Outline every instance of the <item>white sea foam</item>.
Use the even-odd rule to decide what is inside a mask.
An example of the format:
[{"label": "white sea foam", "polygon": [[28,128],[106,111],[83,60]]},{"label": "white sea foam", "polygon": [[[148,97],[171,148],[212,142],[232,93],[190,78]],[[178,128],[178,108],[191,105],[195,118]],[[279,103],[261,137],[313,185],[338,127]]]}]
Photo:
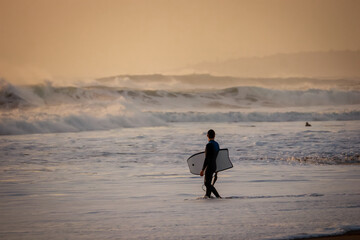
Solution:
[{"label": "white sea foam", "polygon": [[244,78],[225,76],[216,76],[205,74],[175,75],[168,75],[154,74],[152,75],[122,75],[98,79],[93,82],[94,85],[104,85],[112,87],[129,88],[141,90],[141,89],[154,90],[162,90],[185,89],[189,90],[198,89],[215,89],[228,88],[242,86],[253,86],[273,89],[296,90],[318,89],[327,90],[333,89],[350,90],[360,90],[360,78],[346,79],[327,79],[305,78]]},{"label": "white sea foam", "polygon": [[105,86],[60,87],[54,86],[49,82],[43,84],[30,86],[14,86],[4,80],[0,80],[0,134],[18,134],[102,130],[127,127],[157,126],[172,122],[264,122],[353,120],[360,120],[360,91],[337,89],[328,90],[324,89],[290,90],[247,86],[235,87],[218,90],[155,90],[133,89]]},{"label": "white sea foam", "polygon": [[[281,239],[338,233],[351,229],[359,229],[360,223],[359,161],[349,159],[359,157],[360,133],[360,121],[335,121],[331,122],[314,122],[311,129],[298,122],[206,123],[172,123],[162,127],[127,128],[105,131],[53,134],[6,136],[0,136],[0,202],[1,211],[0,228],[0,238],[5,239],[158,239],[237,239],[254,240]],[[210,127],[215,129],[220,146],[228,149],[234,168],[219,173],[216,188],[224,199],[203,199],[203,179],[190,173],[185,160],[192,154],[203,150],[207,141],[206,132]]]},{"label": "white sea foam", "polygon": [[49,81],[44,84],[22,87],[18,86],[14,86],[4,80],[0,80],[0,106],[4,108],[21,107],[27,104],[31,106],[69,104],[74,103],[94,101],[111,101],[123,96],[128,101],[141,105],[142,104],[156,108],[167,107],[181,107],[188,108],[187,104],[192,103],[191,106],[211,108],[235,108],[263,106],[266,107],[288,107],[330,105],[347,105],[360,104],[360,91],[352,90],[339,90],[334,89],[330,90],[318,89],[296,90],[279,90],[268,88],[249,86],[233,87],[220,90],[200,90],[196,91],[156,90],[127,89],[115,87],[99,86],[71,87],[54,87]]},{"label": "white sea foam", "polygon": [[299,121],[333,121],[356,120],[360,120],[360,111],[353,111],[347,112],[327,112],[323,113],[313,112],[252,112],[248,113],[234,112],[225,112],[227,113],[220,112],[210,113],[196,112],[176,113],[178,112],[153,113],[153,115],[168,122],[276,122]]}]

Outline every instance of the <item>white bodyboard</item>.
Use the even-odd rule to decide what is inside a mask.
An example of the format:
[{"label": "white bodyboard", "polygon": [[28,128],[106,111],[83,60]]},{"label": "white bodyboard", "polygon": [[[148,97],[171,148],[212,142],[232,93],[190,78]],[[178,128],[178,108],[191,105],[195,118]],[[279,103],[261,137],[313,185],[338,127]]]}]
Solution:
[{"label": "white bodyboard", "polygon": [[[205,152],[202,152],[195,154],[188,158],[187,162],[191,173],[196,175],[200,175],[200,170],[201,172],[204,163],[205,157]],[[228,149],[220,149],[216,160],[216,166],[217,164],[216,172],[226,170],[233,167],[233,166],[230,160],[229,155]]]}]

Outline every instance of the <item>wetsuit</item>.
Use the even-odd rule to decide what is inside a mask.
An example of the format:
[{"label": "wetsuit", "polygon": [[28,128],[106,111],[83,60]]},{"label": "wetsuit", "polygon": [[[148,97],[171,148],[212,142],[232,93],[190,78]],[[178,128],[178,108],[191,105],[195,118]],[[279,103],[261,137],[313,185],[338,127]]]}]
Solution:
[{"label": "wetsuit", "polygon": [[216,158],[218,154],[219,150],[219,145],[216,141],[212,140],[211,139],[207,145],[206,144],[205,155],[205,159],[202,170],[204,171],[206,168],[205,174],[205,178],[204,180],[206,188],[206,196],[210,198],[211,192],[217,197],[221,197],[220,196],[215,188],[211,183],[214,174],[216,170]]}]

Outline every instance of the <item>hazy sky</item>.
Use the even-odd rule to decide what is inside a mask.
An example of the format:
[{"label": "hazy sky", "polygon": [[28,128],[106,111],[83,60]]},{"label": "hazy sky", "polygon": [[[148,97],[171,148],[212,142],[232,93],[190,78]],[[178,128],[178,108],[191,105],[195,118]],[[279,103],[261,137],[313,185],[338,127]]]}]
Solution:
[{"label": "hazy sky", "polygon": [[131,73],[156,73],[204,61],[219,61],[237,57],[256,56],[303,51],[354,50],[360,49],[360,1],[338,0],[215,0],[64,0],[0,0],[0,75],[13,82],[21,80],[30,81],[37,78],[86,77],[95,77]]}]

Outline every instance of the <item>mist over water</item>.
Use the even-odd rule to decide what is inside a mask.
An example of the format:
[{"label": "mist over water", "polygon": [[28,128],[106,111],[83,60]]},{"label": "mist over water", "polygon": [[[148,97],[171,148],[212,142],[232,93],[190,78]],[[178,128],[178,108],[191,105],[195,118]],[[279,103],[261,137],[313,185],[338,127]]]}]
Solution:
[{"label": "mist over water", "polygon": [[50,82],[36,85],[16,86],[9,83],[4,80],[0,81],[0,135],[6,135],[36,133],[72,132],[148,126],[159,126],[166,125],[171,122],[268,122],[360,120],[360,80],[344,80],[294,79],[242,79],[227,77],[216,77],[208,75],[187,75],[179,76],[149,75],[147,76],[122,76],[100,79],[88,84],[79,84],[72,86],[55,86]]}]

